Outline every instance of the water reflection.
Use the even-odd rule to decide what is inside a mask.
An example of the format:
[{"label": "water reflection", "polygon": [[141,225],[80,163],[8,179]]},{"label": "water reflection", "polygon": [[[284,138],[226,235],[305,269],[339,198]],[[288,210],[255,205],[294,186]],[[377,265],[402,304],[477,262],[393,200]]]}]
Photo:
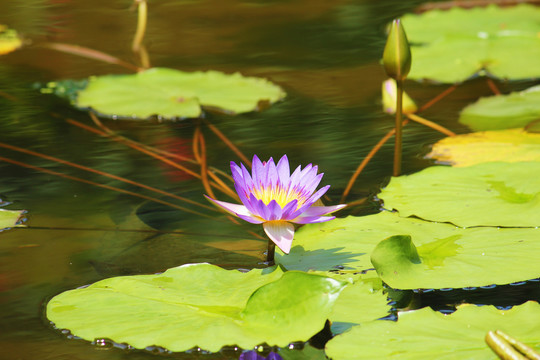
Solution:
[{"label": "water reflection", "polygon": [[[384,74],[378,63],[384,42],[383,29],[388,20],[414,7],[419,1],[322,1],[302,0],[270,2],[231,0],[180,1],[164,0],[151,3],[147,44],[153,64],[187,70],[213,69],[267,77],[287,90],[286,100],[264,111],[234,116],[207,114],[207,119],[217,126],[249,156],[255,153],[264,158],[288,154],[292,167],[312,162],[317,163],[332,187],[328,196],[336,203],[351,174],[370,149],[392,126],[392,117],[382,114],[379,93]],[[0,323],[0,346],[6,358],[29,359],[154,359],[151,353],[113,348],[99,349],[79,340],[68,341],[50,328],[42,313],[45,302],[57,293],[115,275],[157,272],[183,263],[208,261],[229,268],[259,267],[265,243],[249,232],[262,231],[246,225],[229,224],[224,216],[209,219],[109,190],[1,161],[0,199],[11,201],[10,209],[28,209],[28,228],[0,233]],[[129,2],[116,0],[76,1],[35,0],[0,3],[1,19],[33,41],[30,46],[0,58],[0,90],[10,96],[0,96],[0,141],[98,169],[201,202],[203,190],[200,182],[110,139],[89,132],[66,121],[71,119],[93,127],[88,114],[72,109],[67,101],[35,91],[31,84],[67,78],[80,79],[96,74],[125,73],[126,69],[38,47],[41,41],[62,41],[95,48],[131,61],[130,45],[137,14],[128,11]],[[106,121],[106,125],[127,138],[188,154],[196,122],[163,123]],[[1,155],[35,166],[131,191],[143,191],[131,185],[12,150],[0,149]],[[383,148],[355,185],[349,200],[373,194],[390,173],[392,145]],[[456,131],[455,114],[472,98],[490,91],[474,81],[462,86],[462,90],[426,115]],[[404,170],[409,173],[429,164],[418,156],[424,145],[439,139],[442,135],[412,124],[404,132]],[[236,156],[211,133],[206,130],[209,164],[226,171]],[[408,82],[408,92],[420,102],[428,99],[441,88]],[[356,215],[376,211],[379,205],[370,203],[352,210]],[[209,359],[237,359],[239,354],[204,355]],[[164,355],[184,359],[201,358],[197,353]]]}]

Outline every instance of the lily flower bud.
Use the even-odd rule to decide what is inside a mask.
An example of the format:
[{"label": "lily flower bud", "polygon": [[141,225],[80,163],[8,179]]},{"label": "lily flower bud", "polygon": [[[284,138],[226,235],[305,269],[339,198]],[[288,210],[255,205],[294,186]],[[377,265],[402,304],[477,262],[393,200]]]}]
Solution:
[{"label": "lily flower bud", "polygon": [[388,76],[398,81],[404,80],[410,71],[411,63],[411,55],[410,48],[405,31],[399,19],[395,19],[391,24],[389,33],[383,54],[383,65]]}]

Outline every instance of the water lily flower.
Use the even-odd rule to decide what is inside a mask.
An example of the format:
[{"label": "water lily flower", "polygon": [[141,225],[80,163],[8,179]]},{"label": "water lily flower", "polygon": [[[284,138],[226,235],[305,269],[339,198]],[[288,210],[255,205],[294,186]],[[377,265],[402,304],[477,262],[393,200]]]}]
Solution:
[{"label": "water lily flower", "polygon": [[347,205],[321,206],[315,204],[327,191],[331,186],[327,185],[315,192],[322,178],[323,173],[317,174],[318,167],[309,164],[302,169],[299,165],[291,175],[286,154],[275,164],[273,158],[263,163],[255,154],[253,158],[251,175],[242,163],[240,167],[235,163],[231,161],[231,169],[235,187],[242,204],[234,204],[205,197],[228,212],[246,221],[256,224],[263,224],[263,228],[270,240],[288,255],[290,251],[294,235],[294,227],[293,223],[302,224],[324,222],[334,219],[334,216],[325,216],[346,206]]}]

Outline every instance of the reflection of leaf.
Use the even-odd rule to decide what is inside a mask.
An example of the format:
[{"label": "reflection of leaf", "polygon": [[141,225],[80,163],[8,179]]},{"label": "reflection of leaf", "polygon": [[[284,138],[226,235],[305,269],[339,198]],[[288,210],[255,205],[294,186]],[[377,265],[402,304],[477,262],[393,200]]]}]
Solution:
[{"label": "reflection of leaf", "polygon": [[19,37],[16,31],[12,29],[8,29],[6,25],[0,25],[0,55],[9,53],[17,49],[22,46],[22,41]]},{"label": "reflection of leaf", "polygon": [[507,162],[536,161],[540,161],[540,134],[527,132],[521,129],[511,129],[507,130],[479,132],[444,138],[433,145],[432,151],[425,157],[438,160],[438,162],[450,164],[457,167],[464,166],[468,166],[484,162],[502,161]]},{"label": "reflection of leaf", "polygon": [[523,127],[531,122],[540,118],[540,86],[535,86],[520,92],[513,92],[507,95],[501,95],[482,98],[463,109],[460,115],[459,121],[468,126],[475,131],[507,129]]},{"label": "reflection of leaf", "polygon": [[25,211],[15,210],[10,210],[0,209],[0,231],[9,228],[16,226],[18,221],[24,212]]},{"label": "reflection of leaf", "polygon": [[518,227],[535,227],[540,225],[540,162],[522,162],[514,163],[493,162],[458,168],[439,166],[430,167],[412,175],[393,178],[385,189],[379,194],[379,198],[383,199],[385,208],[398,210],[401,216],[415,215],[430,221],[450,222],[458,226],[477,226],[481,225]]},{"label": "reflection of leaf", "polygon": [[512,7],[500,8],[494,5],[469,9],[455,7],[446,11],[434,10],[418,15],[407,14],[402,18],[412,49],[412,68],[408,78],[417,79],[427,78],[445,82],[458,82],[463,81],[484,68],[491,74],[500,78],[520,79],[540,76],[540,64],[536,61],[540,56],[540,39],[538,35],[540,28],[540,9],[531,5],[522,4]]},{"label": "reflection of leaf", "polygon": [[[371,254],[378,271],[384,266],[390,273],[381,274],[382,279],[392,287],[402,289],[433,288],[456,288],[497,284],[505,284],[540,277],[540,263],[537,258],[540,251],[540,229],[530,228],[503,228],[485,227],[459,228],[450,224],[435,223],[412,218],[402,218],[397,213],[383,212],[375,215],[337,219],[327,223],[306,225],[297,232],[290,254],[276,257],[277,261],[286,267],[290,266],[296,269],[303,265],[322,270],[342,267],[363,270],[373,267],[369,255],[351,255],[364,253]],[[394,239],[384,245],[380,244],[383,240],[397,235],[413,238],[410,242],[401,242]],[[299,253],[306,257],[303,263],[299,263],[295,253],[298,248],[303,250]],[[393,276],[393,270],[406,268],[407,271],[400,271],[399,276]],[[503,259],[505,265],[501,266]]]},{"label": "reflection of leaf", "polygon": [[238,113],[258,110],[261,105],[273,103],[283,98],[285,94],[281,88],[262,78],[244,77],[237,73],[229,75],[215,71],[189,73],[167,68],[154,68],[131,75],[107,75],[90,78],[87,87],[79,92],[75,103],[78,108],[90,108],[104,116],[116,118],[145,119],[156,115],[160,119],[173,119],[191,117],[199,117],[201,113],[201,106],[223,111],[229,113]]},{"label": "reflection of leaf", "polygon": [[299,272],[282,272],[278,268],[269,274],[269,269],[248,272],[228,271],[209,264],[190,264],[168,270],[161,274],[118,277],[102,280],[88,287],[65,292],[53,298],[47,305],[47,317],[59,328],[68,329],[75,335],[90,341],[99,338],[107,338],[119,343],[127,343],[137,348],[143,348],[154,345],[164,347],[172,351],[184,351],[196,346],[212,351],[217,351],[223,346],[236,344],[244,348],[251,348],[265,342],[271,345],[285,346],[294,341],[305,341],[322,329],[335,300],[345,283],[327,277]]},{"label": "reflection of leaf", "polygon": [[483,340],[488,331],[498,329],[536,349],[540,350],[540,321],[540,304],[531,301],[508,310],[501,311],[492,306],[479,307],[471,305],[464,305],[451,315],[445,315],[427,308],[415,311],[400,313],[398,322],[384,321],[375,321],[357,326],[350,331],[335,337],[327,343],[326,350],[328,356],[335,360],[386,359],[461,359],[490,360],[496,357]]}]

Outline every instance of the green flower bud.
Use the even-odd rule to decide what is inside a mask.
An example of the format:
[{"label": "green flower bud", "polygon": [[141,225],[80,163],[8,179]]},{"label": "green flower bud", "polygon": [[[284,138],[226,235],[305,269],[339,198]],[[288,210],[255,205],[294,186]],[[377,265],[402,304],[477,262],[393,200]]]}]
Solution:
[{"label": "green flower bud", "polygon": [[405,79],[410,70],[411,64],[411,54],[409,45],[405,31],[399,19],[395,19],[391,24],[389,33],[383,55],[383,65],[388,76],[396,80],[400,81]]}]

